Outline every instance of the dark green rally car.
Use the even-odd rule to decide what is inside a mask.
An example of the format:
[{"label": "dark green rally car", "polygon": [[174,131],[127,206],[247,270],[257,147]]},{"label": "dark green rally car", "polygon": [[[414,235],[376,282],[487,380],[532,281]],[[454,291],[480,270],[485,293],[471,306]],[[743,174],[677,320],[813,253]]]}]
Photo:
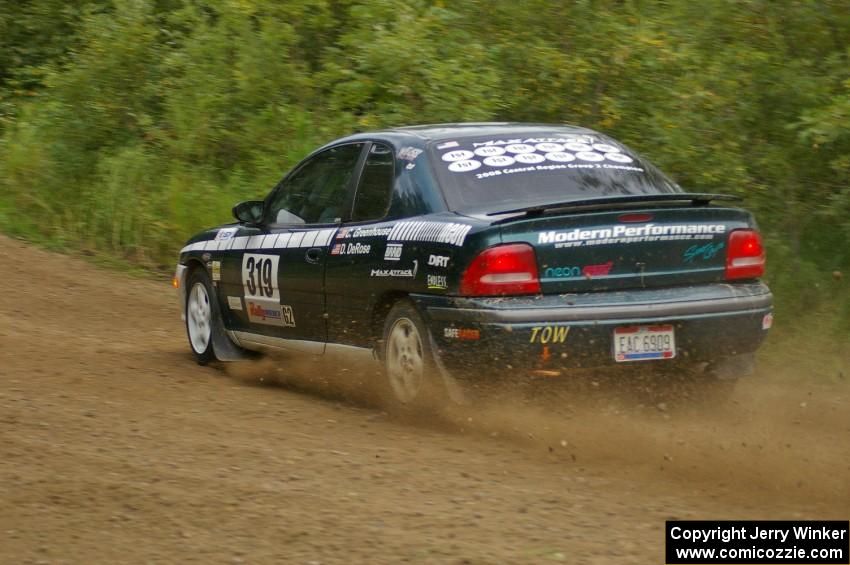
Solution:
[{"label": "dark green rally car", "polygon": [[239,359],[247,350],[288,352],[316,359],[377,361],[386,388],[402,403],[415,402],[426,390],[444,387],[452,398],[460,398],[466,382],[542,375],[554,377],[570,369],[617,365],[674,367],[712,379],[733,379],[752,370],[752,357],[772,323],[772,294],[760,279],[766,266],[763,245],[751,213],[728,204],[734,197],[686,192],[627,146],[589,129],[557,125],[482,123],[407,127],[344,137],[316,150],[284,177],[263,201],[242,202],[232,209],[238,222],[207,230],[193,237],[181,251],[175,278],[191,347],[199,362]]}]

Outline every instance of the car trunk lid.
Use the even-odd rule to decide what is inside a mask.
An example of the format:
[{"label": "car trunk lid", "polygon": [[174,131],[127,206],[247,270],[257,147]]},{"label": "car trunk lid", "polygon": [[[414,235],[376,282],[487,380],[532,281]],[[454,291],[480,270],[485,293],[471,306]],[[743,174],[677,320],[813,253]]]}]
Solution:
[{"label": "car trunk lid", "polygon": [[506,243],[528,243],[535,249],[542,292],[546,294],[663,286],[724,281],[728,233],[736,229],[752,227],[752,219],[749,213],[739,208],[699,206],[644,206],[597,210],[552,212],[546,213],[540,210],[500,220],[502,241]]}]

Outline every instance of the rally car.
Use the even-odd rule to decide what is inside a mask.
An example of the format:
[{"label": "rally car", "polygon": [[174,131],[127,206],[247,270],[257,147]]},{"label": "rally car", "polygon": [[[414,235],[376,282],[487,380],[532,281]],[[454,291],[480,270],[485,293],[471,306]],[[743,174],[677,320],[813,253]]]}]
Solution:
[{"label": "rally car", "polygon": [[752,214],[729,203],[737,199],[728,195],[685,192],[649,162],[618,141],[590,129],[563,125],[471,123],[404,127],[342,137],[316,150],[287,174],[263,200],[241,202],[232,209],[236,222],[197,233],[181,250],[175,277],[191,350],[199,363],[239,358],[247,351],[284,351],[317,359],[343,354],[378,363],[385,386],[400,403],[415,403],[427,388],[445,388],[454,399],[462,395],[463,385],[476,379],[514,379],[532,375],[558,376],[573,368],[671,366],[702,373],[704,379],[735,378],[752,370],[753,356],[772,324],[772,295],[762,280],[766,254]]}]

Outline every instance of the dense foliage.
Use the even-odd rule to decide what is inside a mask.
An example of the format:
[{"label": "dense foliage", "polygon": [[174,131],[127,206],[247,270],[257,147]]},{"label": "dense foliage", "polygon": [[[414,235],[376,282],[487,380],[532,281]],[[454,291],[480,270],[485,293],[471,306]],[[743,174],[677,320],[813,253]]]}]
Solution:
[{"label": "dense foliage", "polygon": [[0,225],[71,246],[103,250],[154,266],[171,263],[187,234],[227,219],[234,201],[263,195],[284,171],[315,145],[351,131],[414,123],[477,120],[504,120],[575,123],[602,130],[641,150],[688,189],[745,195],[768,237],[772,284],[787,308],[812,308],[825,296],[850,311],[850,301],[837,272],[850,266],[850,4],[845,0],[664,0],[595,0],[510,2],[397,0],[54,0],[0,0]]}]

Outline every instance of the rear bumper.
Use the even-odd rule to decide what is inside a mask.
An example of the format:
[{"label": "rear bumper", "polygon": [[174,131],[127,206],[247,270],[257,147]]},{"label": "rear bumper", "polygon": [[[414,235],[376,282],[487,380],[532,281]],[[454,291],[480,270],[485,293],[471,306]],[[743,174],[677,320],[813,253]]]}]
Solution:
[{"label": "rear bumper", "polygon": [[554,369],[614,365],[613,334],[615,328],[624,326],[669,324],[674,327],[676,338],[676,361],[690,363],[709,361],[722,357],[754,352],[766,336],[772,310],[772,294],[763,282],[732,284],[717,284],[609,292],[543,296],[476,299],[428,295],[412,295],[429,325],[443,361],[450,370],[461,373],[472,368],[489,372],[524,369]]}]

